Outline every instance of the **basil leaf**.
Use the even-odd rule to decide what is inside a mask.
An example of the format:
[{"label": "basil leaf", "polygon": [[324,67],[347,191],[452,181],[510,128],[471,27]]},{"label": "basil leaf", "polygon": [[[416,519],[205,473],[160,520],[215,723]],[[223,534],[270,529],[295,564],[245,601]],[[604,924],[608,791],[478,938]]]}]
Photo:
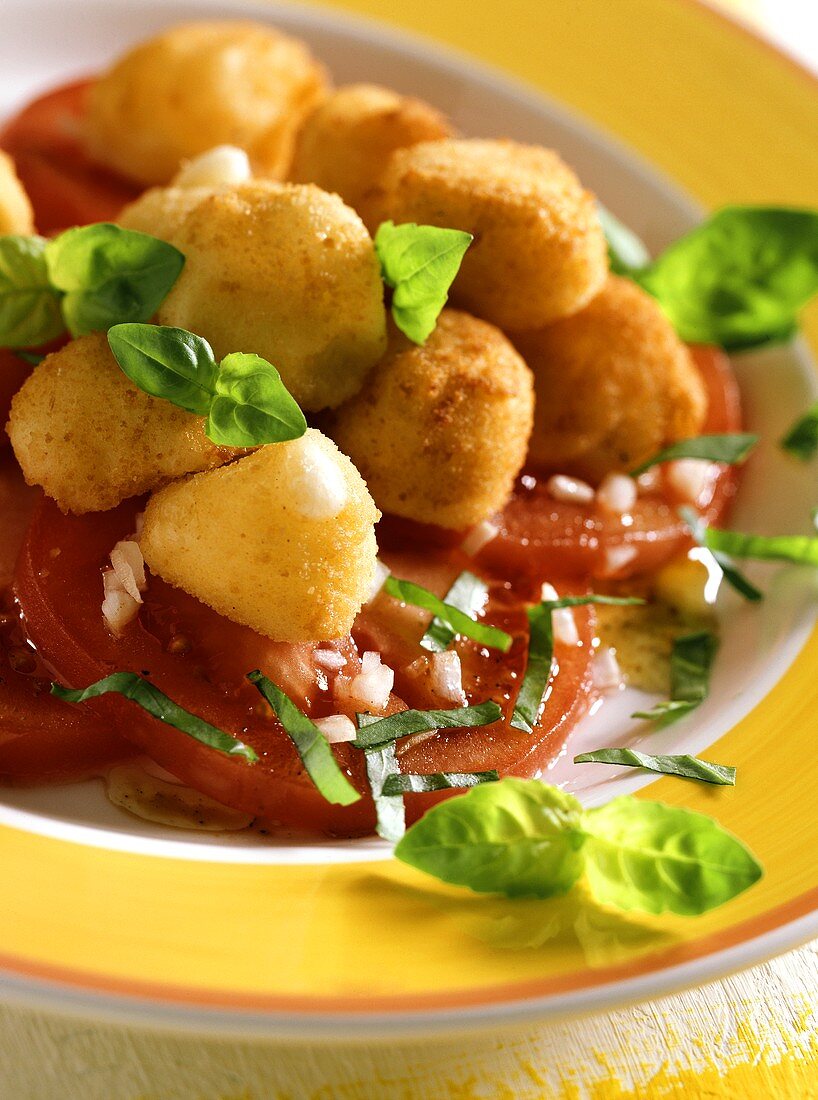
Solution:
[{"label": "basil leaf", "polygon": [[598,214],[608,246],[609,267],[614,274],[627,275],[634,269],[646,267],[650,262],[650,254],[641,239],[601,204],[597,203]]},{"label": "basil leaf", "polygon": [[735,785],[736,768],[731,766],[725,766],[709,762],[687,754],[677,755],[650,755],[637,750],[626,748],[608,748],[586,752],[574,757],[574,763],[603,763],[642,768],[655,773],[679,776],[718,785]]},{"label": "basil leaf", "polygon": [[805,462],[813,458],[818,450],[818,403],[811,406],[791,427],[780,442],[780,447],[793,456]]},{"label": "basil leaf", "polygon": [[176,704],[151,683],[136,674],[128,672],[116,672],[90,685],[84,689],[72,690],[55,683],[51,684],[51,694],[68,702],[81,703],[108,693],[116,693],[134,702],[153,717],[177,729],[203,744],[225,755],[242,757],[251,764],[259,759],[253,749],[231,735],[215,727]]},{"label": "basil leaf", "polygon": [[248,679],[273,708],[282,726],[292,741],[307,773],[318,790],[328,802],[345,806],[357,802],[361,797],[341,770],[323,733],[292,701],[281,689],[258,670],[246,674]]},{"label": "basil leaf", "polygon": [[307,424],[303,413],[284,385],[276,368],[264,359],[254,354],[234,353],[228,355],[221,361],[215,381],[215,394],[211,402],[206,429],[207,436],[216,444],[244,448],[296,439],[306,432]]},{"label": "basil leaf", "polygon": [[728,553],[739,558],[772,561],[780,561],[793,564],[818,565],[818,538],[811,536],[790,535],[776,536],[767,536],[736,532],[707,527],[704,534],[704,545],[714,553]]},{"label": "basil leaf", "polygon": [[644,289],[657,298],[683,341],[718,344],[727,349],[741,349],[787,338],[794,332],[797,313],[818,290],[818,211],[770,206],[729,206],[718,211],[696,229],[672,244],[657,260],[631,275]]},{"label": "basil leaf", "polygon": [[549,897],[566,893],[582,874],[584,834],[582,806],[572,795],[537,781],[506,778],[498,782],[478,785],[462,796],[434,806],[410,828],[395,849],[395,855],[404,862],[447,883],[466,886],[477,892],[505,894],[510,897],[524,896]]},{"label": "basil leaf", "polygon": [[423,587],[407,580],[402,580],[391,575],[386,580],[383,587],[387,594],[405,603],[430,611],[458,634],[468,637],[486,646],[505,652],[511,647],[512,639],[510,635],[498,628],[479,622],[456,607],[448,604]]},{"label": "basil leaf", "polygon": [[385,791],[386,784],[399,770],[394,743],[390,743],[368,751],[365,755],[366,772],[376,810],[376,831],[382,838],[394,842],[399,840],[405,833],[405,811],[402,792]]},{"label": "basil leaf", "polygon": [[680,516],[690,528],[693,538],[700,547],[707,549],[721,570],[724,578],[732,588],[749,601],[758,602],[763,598],[763,594],[738,568],[730,556],[724,552],[715,550],[707,544],[707,534],[708,528],[700,516],[693,508],[683,507],[678,510]]},{"label": "basil leaf", "polygon": [[690,810],[625,796],[583,814],[582,825],[588,835],[585,847],[586,880],[595,901],[627,910],[635,909],[657,914],[667,911],[682,915],[697,915],[723,904],[753,885],[763,875],[760,865],[745,846],[710,817]]},{"label": "basil leaf", "polygon": [[416,733],[433,731],[444,728],[472,728],[491,724],[502,717],[502,710],[498,704],[492,701],[487,701],[477,705],[447,710],[407,710],[382,718],[366,714],[357,714],[359,730],[357,738],[352,744],[357,748],[368,749],[382,745]]},{"label": "basil leaf", "polygon": [[46,343],[60,335],[64,330],[59,294],[50,286],[45,258],[46,239],[38,236],[5,235],[0,237],[0,347],[35,347]]},{"label": "basil leaf", "polygon": [[590,594],[582,596],[568,596],[549,601],[544,601],[528,610],[529,630],[529,640],[526,669],[518,694],[510,722],[512,727],[532,734],[538,722],[552,668],[553,654],[553,634],[551,616],[552,611],[562,608],[593,604],[622,605],[640,605],[644,603],[643,599],[632,597],[618,597]]},{"label": "basil leaf", "polygon": [[680,636],[674,640],[670,663],[671,681],[671,701],[657,704],[651,710],[635,712],[632,717],[661,721],[662,725],[667,725],[690,712],[702,703],[708,694],[711,670],[719,644],[715,635],[707,631],[699,631]]},{"label": "basil leaf", "polygon": [[[462,612],[471,618],[484,607],[488,596],[488,587],[482,579],[468,571],[463,571],[458,576],[443,599],[445,604]],[[447,622],[435,615],[420,641],[420,646],[428,650],[438,652],[445,651],[456,637],[456,633]]]},{"label": "basil leaf", "polygon": [[70,229],[46,244],[45,255],[51,285],[64,293],[62,309],[66,325],[73,336],[108,328],[119,323],[148,321],[172,288],[184,265],[184,255],[172,245],[148,235],[107,223],[100,223]]},{"label": "basil leaf", "polygon": [[423,344],[434,329],[439,315],[447,300],[449,289],[457,274],[464,255],[473,239],[471,234],[459,230],[409,223],[396,226],[391,220],[379,225],[374,241],[384,281],[393,291],[391,310],[396,326],[414,343]]},{"label": "basil leaf", "polygon": [[108,341],[112,352],[122,370],[137,387],[150,395],[164,399],[181,408],[201,416],[209,412],[218,367],[211,348],[206,340],[183,329],[146,324],[129,323],[113,326],[108,333]]},{"label": "basil leaf", "polygon": [[17,358],[26,364],[34,366],[38,365],[46,358],[46,354],[29,352],[16,347],[13,352]]},{"label": "basil leaf", "polygon": [[467,773],[441,772],[425,774],[409,774],[403,773],[389,775],[383,784],[383,793],[389,795],[401,795],[405,793],[428,793],[448,789],[471,788],[479,784],[499,781],[499,773],[495,770]]},{"label": "basil leaf", "polygon": [[637,477],[655,465],[677,459],[692,458],[733,465],[743,463],[757,443],[759,437],[753,434],[739,433],[740,434],[706,435],[678,441],[658,453],[637,467],[630,471],[630,476]]}]

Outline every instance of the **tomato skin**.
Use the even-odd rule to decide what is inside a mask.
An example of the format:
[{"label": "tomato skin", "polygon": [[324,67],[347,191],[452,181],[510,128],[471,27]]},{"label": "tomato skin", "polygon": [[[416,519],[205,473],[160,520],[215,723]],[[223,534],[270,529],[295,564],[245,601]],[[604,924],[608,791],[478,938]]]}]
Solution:
[{"label": "tomato skin", "polygon": [[[545,479],[536,471],[529,471],[520,480],[513,496],[497,521],[501,532],[478,554],[478,562],[506,575],[527,574],[533,578],[550,579],[552,575],[567,577],[626,577],[655,570],[691,545],[688,529],[676,512],[679,504],[666,484],[662,492],[641,496],[632,512],[629,527],[618,517],[605,515],[593,505],[585,506],[554,501],[545,489]],[[690,349],[708,391],[708,415],[702,434],[740,432],[742,421],[738,388],[727,358],[719,349],[695,346]],[[700,510],[708,523],[717,524],[724,519],[737,489],[739,472],[728,466],[720,472],[709,498],[700,500]],[[628,557],[614,568],[607,554],[622,551]]]},{"label": "tomato skin", "polygon": [[86,94],[91,82],[86,80],[63,86],[36,99],[6,124],[0,133],[0,146],[12,156],[19,176],[33,205],[38,232],[48,235],[72,226],[116,219],[123,206],[139,195],[139,188],[92,162],[85,151],[82,140],[82,128],[86,110]]}]

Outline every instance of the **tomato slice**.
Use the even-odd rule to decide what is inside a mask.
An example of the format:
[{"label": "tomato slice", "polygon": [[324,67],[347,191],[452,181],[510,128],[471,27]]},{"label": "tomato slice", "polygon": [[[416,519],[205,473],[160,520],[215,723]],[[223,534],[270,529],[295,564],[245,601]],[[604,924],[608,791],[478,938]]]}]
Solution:
[{"label": "tomato slice", "polygon": [[[677,513],[679,503],[668,486],[640,498],[625,524],[620,517],[607,516],[592,505],[585,506],[554,501],[546,491],[544,481],[535,471],[525,471],[498,522],[500,534],[485,546],[477,559],[483,564],[507,573],[527,573],[536,578],[613,576],[624,577],[652,571],[689,546],[689,532]],[[690,349],[707,388],[709,406],[703,433],[727,433],[741,430],[742,420],[738,388],[727,358],[719,349],[697,346]],[[708,523],[721,523],[736,492],[738,474],[734,467],[720,467],[715,479],[699,499],[698,506]]]},{"label": "tomato slice", "polygon": [[139,188],[92,162],[84,150],[82,135],[86,93],[91,81],[81,81],[57,89],[31,102],[0,131],[0,146],[12,156],[18,173],[32,203],[38,232],[50,234],[71,226],[116,219],[123,206],[139,194]]}]

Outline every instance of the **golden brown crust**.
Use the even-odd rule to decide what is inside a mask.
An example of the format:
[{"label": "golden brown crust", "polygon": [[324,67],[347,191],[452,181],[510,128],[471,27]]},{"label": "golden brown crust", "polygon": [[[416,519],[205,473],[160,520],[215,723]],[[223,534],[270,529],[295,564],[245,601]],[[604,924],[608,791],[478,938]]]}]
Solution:
[{"label": "golden brown crust", "polygon": [[507,339],[491,325],[461,312],[446,308],[424,346],[414,345],[393,328],[387,353],[369,376],[362,392],[331,415],[328,431],[359,468],[380,509],[423,522],[456,529],[468,527],[503,507],[525,457],[533,416],[532,375]]},{"label": "golden brown crust", "polygon": [[11,234],[19,234],[26,235],[34,232],[33,209],[23,186],[17,175],[13,159],[0,149],[0,235]]},{"label": "golden brown crust", "polygon": [[579,313],[539,331],[512,337],[534,374],[537,403],[530,450],[531,461],[544,468],[597,481],[611,470],[629,470],[674,441],[698,434],[706,413],[706,398],[702,381],[685,346],[681,343],[656,301],[628,279],[611,276],[600,294]]}]

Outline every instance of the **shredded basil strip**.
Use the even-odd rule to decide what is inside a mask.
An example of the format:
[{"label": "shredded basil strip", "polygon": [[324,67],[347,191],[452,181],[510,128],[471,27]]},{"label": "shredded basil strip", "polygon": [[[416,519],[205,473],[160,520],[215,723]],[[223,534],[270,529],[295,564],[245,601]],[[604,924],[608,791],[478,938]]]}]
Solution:
[{"label": "shredded basil strip", "polygon": [[805,462],[813,458],[818,450],[818,402],[815,402],[803,415],[799,417],[780,441],[780,446],[784,451]]},{"label": "shredded basil strip", "polygon": [[661,722],[664,726],[684,716],[701,704],[708,695],[711,670],[719,645],[717,637],[709,631],[698,631],[677,637],[674,642],[671,657],[671,700],[656,704],[650,711],[635,712],[632,716]]},{"label": "shredded basil strip", "polygon": [[350,805],[361,798],[341,769],[323,733],[292,701],[280,688],[256,669],[247,675],[247,679],[252,683],[272,707],[285,731],[291,739],[306,770],[317,789],[328,802],[341,805]]},{"label": "shredded basil strip", "polygon": [[449,789],[468,789],[479,784],[499,781],[499,773],[495,770],[467,773],[441,772],[425,774],[411,774],[401,773],[389,775],[383,784],[383,795],[401,795],[407,793],[426,793]]},{"label": "shredded basil strip", "polygon": [[152,716],[225,755],[242,757],[250,763],[255,763],[259,758],[251,747],[229,734],[215,727],[176,704],[151,683],[138,675],[130,672],[116,672],[90,685],[84,689],[72,690],[55,683],[51,684],[51,694],[68,702],[81,703],[108,693],[115,693],[133,701]]},{"label": "shredded basil strip", "polygon": [[655,465],[678,459],[692,458],[733,465],[743,463],[759,440],[757,435],[745,433],[705,435],[679,441],[664,449],[632,470],[629,475],[635,478]]},{"label": "shredded basil strip", "polygon": [[646,267],[650,262],[650,253],[640,238],[605,207],[597,202],[597,211],[607,243],[610,270],[615,274],[628,275],[632,270]]},{"label": "shredded basil strip", "polygon": [[[484,607],[488,594],[488,587],[483,580],[470,571],[463,571],[458,576],[445,596],[444,603],[449,607],[453,607],[471,617]],[[435,616],[420,641],[420,646],[430,651],[439,652],[445,651],[455,638],[456,633],[447,622]]]},{"label": "shredded basil strip", "polygon": [[691,530],[694,539],[701,548],[707,549],[721,570],[725,580],[732,588],[749,601],[758,602],[763,598],[763,594],[738,568],[735,563],[729,555],[710,546],[707,540],[708,529],[701,517],[694,509],[687,507],[679,508],[679,514]]},{"label": "shredded basil strip", "polygon": [[568,596],[549,601],[544,601],[528,610],[529,630],[529,642],[526,668],[510,722],[510,726],[531,734],[537,723],[550,677],[553,658],[553,632],[551,618],[552,611],[563,608],[594,604],[619,605],[640,605],[644,603],[643,599],[632,597],[619,597],[590,594],[582,596]]},{"label": "shredded basil strip", "polygon": [[608,748],[586,752],[574,757],[574,763],[605,763],[640,768],[660,774],[672,775],[701,781],[717,785],[735,785],[736,768],[713,763],[687,754],[677,755],[651,755],[627,748]]},{"label": "shredded basil strip", "polygon": [[728,553],[739,558],[769,561],[779,561],[794,564],[818,565],[818,538],[813,536],[792,535],[768,536],[729,531],[707,527],[704,534],[706,547],[715,553]]},{"label": "shredded basil strip", "polygon": [[357,721],[359,729],[357,738],[352,744],[357,748],[370,749],[413,734],[447,728],[470,728],[488,725],[502,718],[502,709],[496,702],[487,701],[477,705],[449,710],[407,710],[382,718],[367,714],[357,714]]},{"label": "shredded basil strip", "polygon": [[390,780],[398,777],[399,768],[394,743],[389,743],[367,751],[365,755],[366,772],[376,810],[376,832],[385,839],[396,843],[405,834],[405,809],[401,791],[387,791],[386,787]]},{"label": "shredded basil strip", "polygon": [[446,603],[427,589],[410,581],[400,579],[390,575],[384,583],[384,589],[390,596],[403,602],[429,611],[446,624],[456,633],[470,638],[488,647],[507,652],[513,642],[510,635],[498,628],[479,622],[456,607]]}]

